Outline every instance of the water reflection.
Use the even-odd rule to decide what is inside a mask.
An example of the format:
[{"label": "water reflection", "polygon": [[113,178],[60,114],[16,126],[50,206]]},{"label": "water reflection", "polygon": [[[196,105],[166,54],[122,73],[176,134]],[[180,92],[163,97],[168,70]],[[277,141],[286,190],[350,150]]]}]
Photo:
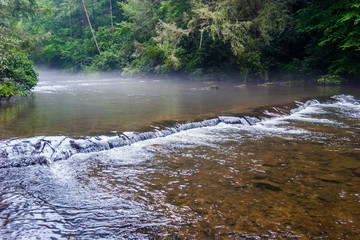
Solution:
[{"label": "water reflection", "polygon": [[234,87],[239,84],[231,81],[219,83],[219,90],[203,90],[214,83],[183,80],[167,79],[125,79],[115,75],[72,75],[57,71],[40,71],[40,81],[35,90],[36,95],[30,98],[13,99],[7,104],[3,102],[0,106],[0,139],[15,137],[26,137],[42,135],[68,135],[72,136],[97,135],[114,131],[140,131],[145,127],[151,126],[155,122],[170,120],[186,121],[201,118],[207,118],[232,113],[243,113],[261,105],[270,105],[281,104],[304,98],[333,95],[337,93],[356,92],[356,89],[336,88],[317,88],[313,86],[295,86],[286,84],[280,85],[262,86]]}]

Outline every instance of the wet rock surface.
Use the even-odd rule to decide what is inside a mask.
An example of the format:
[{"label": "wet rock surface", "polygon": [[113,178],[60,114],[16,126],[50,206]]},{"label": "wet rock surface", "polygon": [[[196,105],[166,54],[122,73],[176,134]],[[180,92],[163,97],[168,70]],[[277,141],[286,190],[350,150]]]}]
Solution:
[{"label": "wet rock surface", "polygon": [[[13,139],[0,141],[0,168],[15,167],[19,167],[37,164],[48,164],[55,161],[65,160],[77,153],[86,153],[97,152],[114,148],[126,146],[136,142],[142,141],[159,137],[164,137],[181,131],[203,127],[214,126],[220,123],[250,125],[254,125],[260,122],[262,117],[280,117],[295,113],[305,109],[311,105],[320,103],[316,100],[309,100],[304,103],[300,102],[296,102],[288,106],[261,108],[257,110],[262,112],[259,117],[251,116],[245,116],[241,117],[231,116],[221,116],[211,119],[198,122],[178,123],[170,122],[166,124],[160,124],[162,128],[155,128],[155,131],[143,132],[124,132],[115,136],[106,136],[86,137],[82,139],[74,139],[64,136],[54,137],[42,136],[23,139]],[[335,100],[345,102],[357,102],[351,98],[334,96]],[[297,106],[291,109],[290,106]]]},{"label": "wet rock surface", "polygon": [[1,157],[0,162],[0,168],[15,167],[19,167],[37,164],[48,164],[55,161],[65,160],[77,153],[86,153],[97,152],[114,148],[126,146],[136,142],[142,141],[159,137],[164,137],[181,131],[203,127],[214,126],[220,123],[233,124],[240,124],[249,125],[254,124],[259,121],[254,117],[242,117],[220,116],[220,117],[199,122],[192,122],[182,124],[178,123],[170,127],[165,127],[162,129],[156,129],[156,131],[139,133],[135,132],[125,132],[116,136],[105,136],[87,137],[83,139],[73,139],[69,137],[48,137],[44,136],[25,139],[13,139],[2,141],[0,141],[0,153]]}]

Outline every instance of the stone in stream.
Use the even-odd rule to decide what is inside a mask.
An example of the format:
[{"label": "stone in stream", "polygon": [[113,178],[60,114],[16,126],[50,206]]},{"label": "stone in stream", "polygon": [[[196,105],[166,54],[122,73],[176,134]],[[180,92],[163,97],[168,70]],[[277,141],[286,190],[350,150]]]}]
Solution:
[{"label": "stone in stream", "polygon": [[360,168],[359,168],[352,170],[352,172],[355,176],[360,177]]},{"label": "stone in stream", "polygon": [[222,116],[220,116],[218,117],[220,121],[228,124],[237,124],[250,125],[248,121],[244,118],[240,117]]},{"label": "stone in stream", "polygon": [[317,176],[316,177],[320,180],[325,183],[332,183],[336,184],[349,182],[351,180],[349,175],[347,174],[343,174],[338,172],[336,173],[320,174]]},{"label": "stone in stream", "polygon": [[282,189],[276,186],[263,182],[258,182],[254,184],[255,186],[256,187],[269,190],[274,191],[281,191]]},{"label": "stone in stream", "polygon": [[257,118],[256,117],[244,116],[244,118],[250,125],[254,125],[259,122],[261,121]]},{"label": "stone in stream", "polygon": [[219,86],[217,85],[210,85],[212,86],[205,87],[200,90],[206,91],[211,90],[218,90],[219,88]]}]

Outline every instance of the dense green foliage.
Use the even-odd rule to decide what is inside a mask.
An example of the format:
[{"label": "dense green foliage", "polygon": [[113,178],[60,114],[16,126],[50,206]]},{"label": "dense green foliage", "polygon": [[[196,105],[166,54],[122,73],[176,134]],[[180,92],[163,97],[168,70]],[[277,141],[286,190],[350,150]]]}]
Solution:
[{"label": "dense green foliage", "polygon": [[324,1],[315,1],[305,9],[301,10],[300,15],[301,23],[304,30],[315,34],[320,33],[318,46],[321,47],[326,59],[329,63],[328,66],[331,73],[343,73],[352,74],[358,77],[360,76],[360,70],[359,66],[360,62],[360,2],[356,0],[339,1],[335,0],[326,0]]},{"label": "dense green foliage", "polygon": [[[166,74],[179,73],[194,76],[209,76],[220,78],[230,73],[244,78],[257,77],[266,81],[279,74],[296,73],[308,75],[327,76],[337,75],[359,79],[360,75],[359,65],[360,59],[360,3],[356,0],[327,0],[323,1],[311,0],[156,0],[53,0],[46,1],[34,0],[14,0],[18,3],[34,3],[39,7],[31,8],[28,4],[19,5],[22,10],[21,19],[32,16],[21,22],[21,26],[34,36],[40,36],[30,48],[32,59],[39,64],[65,68],[74,71],[100,71],[119,70],[125,75],[144,74]],[[40,6],[48,14],[35,15]]]},{"label": "dense green foliage", "polygon": [[19,25],[18,25],[21,20],[34,16],[39,9],[36,0],[6,0],[1,2],[0,3],[0,99],[9,98],[14,95],[23,95],[28,93],[36,84],[38,80],[37,75],[32,63],[27,56],[27,51],[35,45],[35,35],[27,35]]},{"label": "dense green foliage", "polygon": [[0,36],[0,50],[1,54],[0,61],[0,98],[8,98],[14,95],[22,95],[27,93],[31,88],[35,86],[38,80],[36,71],[35,71],[32,63],[23,52],[19,49],[18,44],[13,40],[15,39],[5,35]]}]

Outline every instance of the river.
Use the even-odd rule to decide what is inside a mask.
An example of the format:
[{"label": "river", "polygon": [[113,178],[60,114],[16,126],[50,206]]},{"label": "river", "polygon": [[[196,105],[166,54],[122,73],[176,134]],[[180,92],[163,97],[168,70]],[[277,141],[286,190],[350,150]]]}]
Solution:
[{"label": "river", "polygon": [[[360,238],[360,90],[356,87],[320,87],[289,84],[241,86],[231,80],[221,83],[159,79],[126,79],[111,75],[73,75],[50,71],[41,73],[35,96],[11,100],[0,105],[0,127],[1,131],[0,152],[0,236],[4,239],[355,239]],[[207,88],[216,83],[219,89]]]}]

